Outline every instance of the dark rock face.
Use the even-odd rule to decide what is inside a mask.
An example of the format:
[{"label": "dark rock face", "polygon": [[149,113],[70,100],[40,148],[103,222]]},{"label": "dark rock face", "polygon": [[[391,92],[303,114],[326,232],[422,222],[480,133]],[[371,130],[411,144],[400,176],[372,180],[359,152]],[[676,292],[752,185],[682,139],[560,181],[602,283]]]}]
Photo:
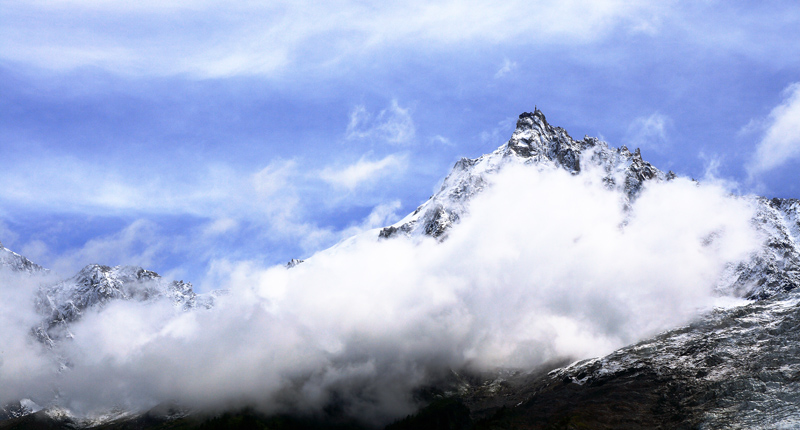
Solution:
[{"label": "dark rock face", "polygon": [[294,259],[294,258],[285,264],[286,269],[287,268],[291,268],[295,267],[300,264],[304,262],[304,260],[298,259]]},{"label": "dark rock face", "polygon": [[537,108],[533,113],[527,112],[520,115],[515,131],[507,145],[509,150],[520,157],[541,161],[549,160],[555,162],[556,165],[574,173],[580,173],[580,157],[582,142],[575,142],[564,129],[559,127],[553,127],[547,123],[544,114]]},{"label": "dark rock face", "polygon": [[34,412],[30,408],[24,405],[20,402],[16,402],[14,403],[8,404],[0,408],[0,422],[28,415]]},{"label": "dark rock face", "polygon": [[[555,387],[559,380],[566,386],[591,392],[595,388],[613,386],[615,394],[625,395],[626,385],[637,384],[647,389],[647,393],[634,393],[625,400],[630,404],[639,404],[661,421],[660,428],[677,428],[673,423],[679,422],[687,429],[702,424],[704,428],[773,428],[796,425],[800,417],[800,339],[799,297],[789,294],[723,311],[717,311],[688,326],[665,333],[654,338],[620,350],[602,359],[589,360],[551,372],[549,386]],[[548,395],[543,393],[532,396],[530,406],[545,400]]]}]

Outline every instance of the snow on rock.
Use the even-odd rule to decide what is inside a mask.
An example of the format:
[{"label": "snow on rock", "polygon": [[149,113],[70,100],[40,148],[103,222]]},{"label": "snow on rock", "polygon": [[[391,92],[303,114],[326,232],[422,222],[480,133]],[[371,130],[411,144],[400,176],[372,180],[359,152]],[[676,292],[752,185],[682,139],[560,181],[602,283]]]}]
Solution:
[{"label": "snow on rock", "polygon": [[751,222],[755,229],[761,233],[764,239],[763,246],[748,259],[728,267],[717,287],[720,292],[755,299],[763,299],[781,292],[788,292],[800,286],[800,241],[798,241],[798,205],[798,201],[793,199],[767,199],[763,197],[747,197],[756,208],[755,215]]},{"label": "snow on rock", "polygon": [[29,399],[22,399],[20,401],[0,407],[0,421],[3,420],[16,418],[35,413],[43,409],[42,407]]},{"label": "snow on rock", "polygon": [[39,274],[48,272],[48,270],[26,258],[4,247],[0,241],[0,269],[9,270],[15,272],[24,272],[32,274]]},{"label": "snow on rock", "polygon": [[[187,310],[198,306],[198,297],[191,284],[181,281],[166,281],[155,272],[132,266],[120,266],[112,267],[94,264],[87,266],[74,276],[54,285],[40,289],[36,298],[36,310],[44,316],[42,323],[33,330],[39,340],[50,346],[57,340],[70,337],[69,324],[79,319],[86,310],[97,306],[102,306],[113,300],[133,300],[138,301],[161,300],[170,300],[176,308]],[[199,305],[203,307],[213,306],[213,296],[201,298]]]},{"label": "snow on rock", "polygon": [[381,230],[378,237],[387,238],[399,233],[410,236],[423,235],[444,239],[447,231],[467,212],[467,202],[489,184],[488,176],[509,164],[526,164],[539,169],[560,168],[577,175],[581,173],[583,166],[600,169],[604,172],[604,183],[610,188],[618,189],[628,203],[640,193],[643,183],[649,180],[664,181],[676,177],[672,172],[664,173],[642,159],[639,149],[632,153],[624,146],[618,149],[612,148],[606,143],[595,138],[587,136],[576,142],[563,128],[550,126],[541,110],[536,109],[533,113],[526,112],[520,115],[516,128],[509,141],[493,152],[474,159],[463,158],[457,162],[437,193],[410,215],[397,223]]}]

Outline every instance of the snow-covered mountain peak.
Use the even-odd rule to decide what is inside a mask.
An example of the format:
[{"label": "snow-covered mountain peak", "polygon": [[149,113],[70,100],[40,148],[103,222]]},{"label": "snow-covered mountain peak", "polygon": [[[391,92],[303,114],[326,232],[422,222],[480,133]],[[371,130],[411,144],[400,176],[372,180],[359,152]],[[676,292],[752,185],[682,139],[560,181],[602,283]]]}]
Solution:
[{"label": "snow-covered mountain peak", "polygon": [[449,175],[445,178],[439,191],[413,213],[399,222],[380,231],[380,237],[387,238],[399,233],[411,236],[426,235],[441,239],[445,237],[447,230],[467,212],[466,203],[476,194],[481,192],[488,185],[488,176],[509,164],[523,164],[542,169],[553,168],[563,169],[575,175],[581,174],[584,169],[599,170],[607,187],[619,190],[624,203],[634,200],[640,192],[644,182],[651,180],[661,181],[674,179],[675,174],[671,172],[665,173],[643,159],[638,147],[633,153],[626,147],[612,148],[606,143],[596,138],[587,136],[576,142],[564,128],[551,126],[540,109],[536,108],[533,112],[525,112],[520,115],[514,132],[509,140],[493,152],[475,159],[463,158],[456,162]]},{"label": "snow-covered mountain peak", "polygon": [[527,112],[520,114],[516,129],[507,144],[507,149],[515,155],[525,158],[529,158],[539,162],[547,160],[558,164],[568,170],[576,173],[580,171],[579,155],[584,141],[575,142],[563,128],[550,126],[543,113],[537,108],[533,113]]},{"label": "snow-covered mountain peak", "polygon": [[190,283],[179,281],[166,281],[156,273],[136,266],[121,266],[111,267],[103,265],[93,264],[85,267],[76,275],[54,285],[40,289],[36,298],[36,308],[45,318],[39,327],[34,328],[34,332],[43,343],[51,345],[57,340],[69,335],[68,327],[69,323],[78,320],[88,308],[100,307],[113,300],[131,300],[135,301],[168,300],[177,308],[188,310],[198,306],[211,307],[214,298],[198,298]]}]

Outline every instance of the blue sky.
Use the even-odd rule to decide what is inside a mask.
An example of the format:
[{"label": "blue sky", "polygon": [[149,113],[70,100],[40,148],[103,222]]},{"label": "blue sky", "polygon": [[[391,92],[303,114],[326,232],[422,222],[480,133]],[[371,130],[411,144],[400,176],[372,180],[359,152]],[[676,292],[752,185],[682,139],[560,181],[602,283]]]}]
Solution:
[{"label": "blue sky", "polygon": [[215,273],[232,262],[249,260],[264,266],[306,257],[359,231],[392,223],[427,199],[459,156],[475,157],[495,149],[511,135],[517,114],[540,107],[551,124],[566,128],[573,137],[598,136],[615,146],[642,147],[643,157],[662,169],[701,179],[722,178],[735,192],[800,198],[800,7],[795,1],[773,2],[517,1],[365,2],[361,1],[285,2],[144,1],[133,4],[100,0],[44,1],[0,3],[0,164],[4,186],[0,188],[0,240],[6,246],[68,276],[87,263],[142,265],[170,277],[193,281],[202,289],[214,288]]}]

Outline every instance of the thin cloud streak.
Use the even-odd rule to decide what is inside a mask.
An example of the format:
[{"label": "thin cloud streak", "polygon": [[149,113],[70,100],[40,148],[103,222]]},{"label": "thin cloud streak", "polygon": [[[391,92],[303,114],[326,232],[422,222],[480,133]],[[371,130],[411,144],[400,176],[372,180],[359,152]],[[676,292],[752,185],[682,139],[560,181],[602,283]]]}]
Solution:
[{"label": "thin cloud streak", "polygon": [[[350,165],[332,161],[328,166],[315,169],[298,160],[277,159],[255,171],[238,171],[226,164],[187,170],[193,173],[175,178],[170,170],[142,168],[134,172],[62,157],[38,158],[35,164],[17,163],[5,172],[5,186],[0,188],[0,199],[6,209],[68,214],[77,219],[108,217],[119,219],[123,226],[110,231],[106,230],[67,246],[37,234],[22,241],[4,223],[0,223],[0,232],[5,243],[61,274],[70,275],[86,264],[135,265],[177,273],[184,278],[186,269],[199,270],[222,248],[231,253],[249,252],[253,257],[264,254],[264,248],[275,248],[273,258],[286,259],[306,256],[366,228],[374,228],[375,214],[364,214],[365,219],[349,220],[338,225],[328,222],[320,213],[349,209],[353,206],[380,211],[388,205],[396,210],[397,199],[386,203],[376,192],[387,182],[394,181],[407,170],[408,162],[405,154],[390,154],[377,160],[366,154]],[[170,228],[164,221],[169,218],[182,220],[180,229]],[[203,285],[202,272],[192,272],[193,280]],[[380,219],[386,220],[393,212],[383,211]],[[37,175],[27,175],[33,169]]]},{"label": "thin cloud streak", "polygon": [[405,168],[405,158],[398,155],[392,154],[380,160],[371,161],[363,157],[357,162],[344,168],[340,169],[327,168],[320,172],[320,177],[325,181],[337,187],[341,187],[349,190],[353,190],[368,183],[374,184],[376,179],[387,176],[400,174]]},{"label": "thin cloud streak", "polygon": [[377,114],[372,114],[362,105],[355,106],[350,114],[350,120],[347,127],[346,134],[346,140],[364,140],[395,145],[407,145],[413,143],[415,136],[416,128],[409,108],[400,106],[397,100],[392,100],[391,104]]},{"label": "thin cloud streak", "polygon": [[517,63],[508,59],[505,59],[503,64],[499,70],[495,73],[494,78],[499,79],[509,74],[513,71],[518,67]]}]

